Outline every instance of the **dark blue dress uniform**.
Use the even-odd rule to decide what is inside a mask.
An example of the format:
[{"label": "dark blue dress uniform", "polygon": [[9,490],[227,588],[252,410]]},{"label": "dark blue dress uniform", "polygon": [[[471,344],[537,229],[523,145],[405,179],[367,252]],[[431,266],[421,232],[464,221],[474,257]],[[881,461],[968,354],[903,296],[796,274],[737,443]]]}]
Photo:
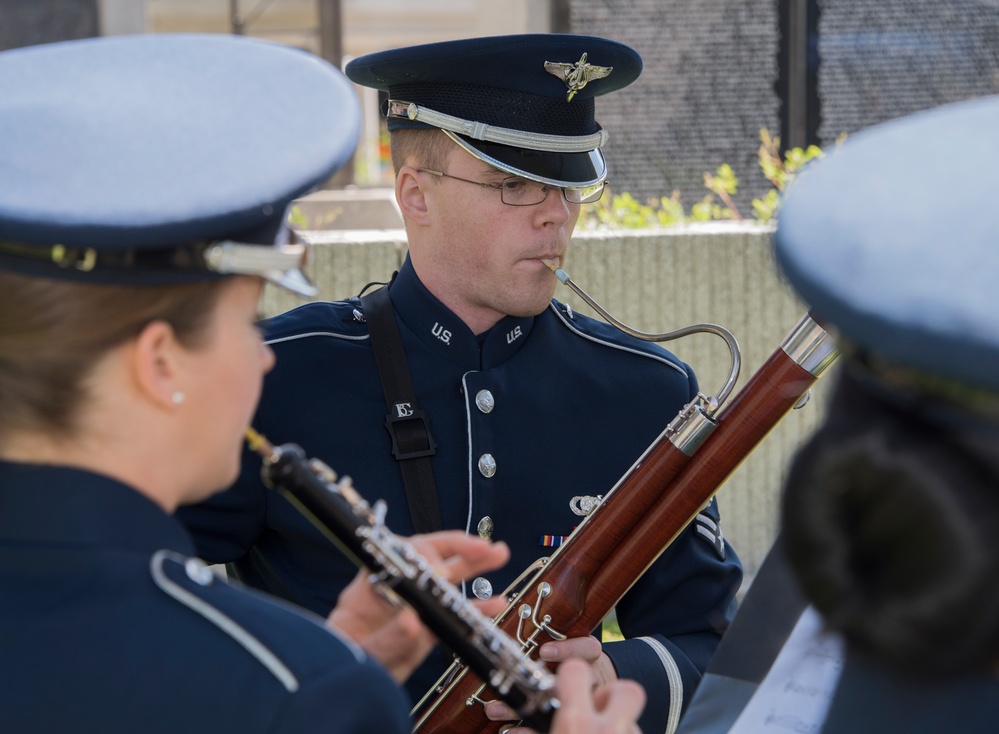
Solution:
[{"label": "dark blue dress uniform", "polygon": [[[315,292],[300,271],[304,248],[287,241],[286,209],[291,200],[319,184],[351,156],[360,122],[353,91],[335,67],[295,49],[228,36],[165,34],[68,42],[0,52],[0,270],[39,280],[39,292],[55,279],[136,287],[221,279],[235,273],[264,277],[298,292]],[[181,524],[138,490],[106,476],[72,467],[0,461],[0,732],[15,734],[63,732],[407,732],[410,728],[406,697],[384,670],[350,641],[328,630],[315,614],[216,578],[194,555],[193,541]],[[318,120],[288,112],[306,96]],[[19,437],[17,426],[5,426],[4,437]],[[0,403],[25,397],[0,394]],[[0,369],[11,369],[0,354]]]},{"label": "dark blue dress uniform", "polygon": [[[578,314],[557,301],[535,318],[506,318],[478,337],[426,290],[407,261],[390,289],[419,404],[426,412],[438,446],[432,464],[445,527],[487,532],[510,545],[513,559],[487,579],[498,594],[534,561],[547,555],[583,519],[570,509],[573,497],[604,495],[698,390],[690,368],[659,347],[624,335],[613,327]],[[362,495],[388,501],[387,525],[400,534],[412,533],[405,492],[384,423],[386,408],[359,301],[307,304],[265,322],[265,334],[278,359],[267,378],[255,426],[276,443],[295,442],[352,480]],[[604,645],[620,676],[639,680],[650,693],[647,714],[661,729],[680,700],[690,695],[726,624],[742,570],[735,554],[720,536],[717,506],[713,501],[635,585],[617,607],[618,621],[629,640]],[[265,488],[259,478],[260,461],[248,454],[238,485],[200,506],[183,508],[179,514],[197,538],[199,555],[213,562],[226,562],[242,580],[325,614],[356,569],[281,496]],[[409,681],[408,690],[417,698],[427,691],[447,662],[438,653]]]},{"label": "dark blue dress uniform", "polygon": [[181,524],[140,493],[108,477],[75,469],[0,462],[0,731],[22,734],[60,732],[230,732],[409,731],[406,697],[379,665],[368,659],[355,644],[328,631],[319,617],[264,595],[231,586],[194,558],[193,542]]},{"label": "dark blue dress uniform", "polygon": [[[899,423],[909,420],[944,446],[958,445],[947,471],[966,463],[967,475],[951,478],[944,469],[915,464],[905,435],[880,429],[876,460],[839,438],[825,454],[841,451],[859,462],[900,466],[898,485],[911,490],[914,509],[934,494],[940,515],[951,519],[934,529],[939,537],[966,536],[961,542],[975,553],[952,555],[981,570],[965,575],[954,560],[925,572],[938,585],[916,583],[918,570],[904,567],[894,588],[875,594],[854,579],[863,570],[898,566],[886,558],[895,543],[914,542],[925,547],[923,563],[944,552],[926,529],[917,535],[900,502],[876,506],[871,498],[877,490],[852,494],[854,512],[845,512],[868,542],[857,549],[840,542],[827,556],[838,588],[860,609],[892,608],[911,637],[918,622],[929,644],[943,652],[957,643],[935,631],[927,609],[994,604],[994,596],[974,600],[995,561],[977,546],[995,512],[995,497],[983,497],[969,513],[967,496],[956,489],[972,476],[987,496],[990,473],[981,469],[999,434],[999,301],[996,287],[999,259],[993,192],[985,185],[999,164],[999,97],[987,97],[929,110],[862,131],[799,176],[782,203],[775,239],[776,259],[791,284],[822,319],[836,329],[849,353],[841,380],[855,392],[854,403],[833,401],[828,422],[862,432],[850,409],[869,402],[890,407]],[[850,643],[851,614],[827,596],[825,603],[835,608],[846,640],[845,662],[821,728],[822,734],[872,734],[994,730],[999,716],[999,685],[995,661],[985,661],[986,670],[952,671],[949,677],[927,675],[942,665],[927,652],[924,666],[905,671]],[[749,701],[808,600],[786,562],[795,563],[790,541],[771,553],[749,591],[680,728],[681,734],[727,733],[740,708],[713,705],[713,701]],[[814,547],[826,550],[823,539],[849,530],[784,525],[784,537],[822,535]],[[987,653],[996,628],[976,619],[966,624]],[[911,473],[934,470],[925,487],[916,487]],[[844,571],[839,559],[867,558],[856,570]],[[812,526],[847,504],[824,499],[829,508]],[[828,472],[837,473],[836,460],[820,454]],[[844,480],[824,492],[848,495]],[[972,514],[985,518],[974,529],[966,525]],[[886,573],[871,571],[880,584]]]}]

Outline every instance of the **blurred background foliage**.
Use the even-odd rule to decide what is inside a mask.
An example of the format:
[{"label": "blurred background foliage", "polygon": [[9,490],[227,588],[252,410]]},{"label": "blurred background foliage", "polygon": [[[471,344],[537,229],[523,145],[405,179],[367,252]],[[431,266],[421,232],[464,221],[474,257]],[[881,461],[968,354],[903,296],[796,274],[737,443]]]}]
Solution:
[{"label": "blurred background foliage", "polygon": [[[712,173],[704,172],[704,183],[709,193],[691,206],[689,211],[685,210],[679,189],[669,195],[640,202],[627,192],[614,194],[610,186],[601,201],[583,207],[578,226],[585,231],[602,230],[659,228],[698,222],[723,220],[746,221],[746,217],[737,208],[733,199],[738,190],[739,181],[731,167],[725,162]],[[779,136],[773,136],[764,127],[760,131],[760,146],[758,150],[758,162],[763,176],[773,187],[763,197],[752,199],[752,220],[761,223],[772,222],[779,207],[781,194],[805,165],[814,159],[823,157],[824,153],[818,146],[790,149],[781,157]]]}]

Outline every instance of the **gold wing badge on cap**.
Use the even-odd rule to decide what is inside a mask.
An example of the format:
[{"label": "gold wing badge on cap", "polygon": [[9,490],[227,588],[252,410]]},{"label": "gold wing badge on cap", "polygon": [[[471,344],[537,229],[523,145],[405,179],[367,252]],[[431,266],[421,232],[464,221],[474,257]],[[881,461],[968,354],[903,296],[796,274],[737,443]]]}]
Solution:
[{"label": "gold wing badge on cap", "polygon": [[597,66],[587,63],[588,54],[584,52],[578,61],[574,63],[551,62],[547,61],[543,63],[546,71],[564,81],[568,89],[566,101],[571,101],[575,94],[587,85],[590,81],[608,76],[614,68]]}]

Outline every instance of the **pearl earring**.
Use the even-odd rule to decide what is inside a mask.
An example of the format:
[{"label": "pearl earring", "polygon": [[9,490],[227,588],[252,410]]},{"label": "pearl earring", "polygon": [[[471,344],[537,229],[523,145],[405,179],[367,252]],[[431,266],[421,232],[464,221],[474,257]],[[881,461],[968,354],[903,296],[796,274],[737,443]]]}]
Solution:
[{"label": "pearl earring", "polygon": [[180,391],[177,391],[172,394],[171,399],[172,403],[177,406],[183,404],[185,397],[184,393]]}]

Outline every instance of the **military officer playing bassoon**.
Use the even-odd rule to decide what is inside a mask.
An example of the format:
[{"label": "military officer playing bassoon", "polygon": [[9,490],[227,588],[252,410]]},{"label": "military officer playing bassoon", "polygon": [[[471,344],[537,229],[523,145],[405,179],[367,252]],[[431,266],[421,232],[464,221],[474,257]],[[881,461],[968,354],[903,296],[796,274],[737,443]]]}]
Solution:
[{"label": "military officer playing bassoon", "polygon": [[[278,366],[268,377],[256,423],[277,441],[294,440],[389,506],[388,524],[402,534],[443,526],[506,541],[513,559],[503,570],[476,578],[467,593],[501,593],[529,564],[553,552],[583,518],[586,503],[608,491],[699,389],[692,369],[666,351],[578,313],[553,298],[556,281],[545,260],[564,264],[581,205],[600,199],[608,172],[601,148],[608,135],[594,120],[595,97],[623,88],[638,78],[642,60],[632,48],[606,39],[576,35],[532,34],[455,41],[391,50],[356,58],[345,71],[354,82],[386,92],[397,200],[407,229],[408,257],[388,287],[359,299],[305,305],[264,322],[267,341],[278,355]],[[633,678],[644,685],[650,701],[641,721],[644,732],[671,730],[726,627],[742,574],[738,558],[721,536],[717,504],[713,500],[616,606],[624,640],[601,644],[595,636],[552,642],[540,648],[542,658],[559,662],[574,654],[590,659],[596,679]],[[291,509],[272,501],[259,481],[259,462],[249,456],[234,488],[183,515],[205,559],[226,564],[243,581],[324,613],[354,573],[350,563]],[[440,652],[409,680],[408,688],[416,698],[427,690],[447,663]]]}]

